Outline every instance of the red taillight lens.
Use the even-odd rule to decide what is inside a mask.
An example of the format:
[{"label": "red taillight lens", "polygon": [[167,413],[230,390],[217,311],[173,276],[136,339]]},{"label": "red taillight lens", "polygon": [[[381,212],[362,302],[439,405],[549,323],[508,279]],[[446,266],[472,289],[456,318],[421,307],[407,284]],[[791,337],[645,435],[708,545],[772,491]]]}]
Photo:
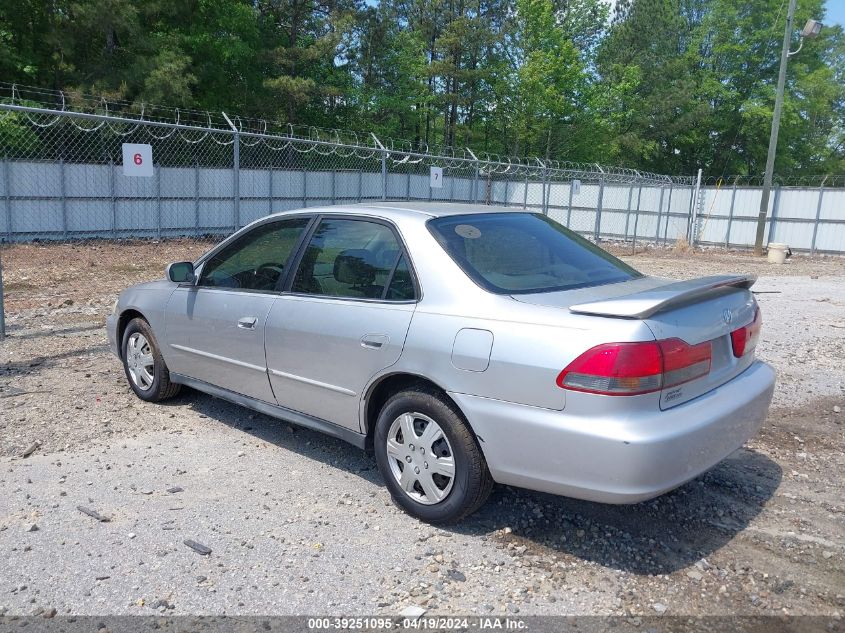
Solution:
[{"label": "red taillight lens", "polygon": [[755,312],[754,317],[751,323],[745,326],[731,332],[731,337],[733,353],[735,357],[740,358],[749,353],[753,352],[759,339],[762,326],[762,318],[759,308],[755,308]]},{"label": "red taillight lens", "polygon": [[630,395],[658,390],[661,388],[662,361],[659,346],[655,341],[644,343],[617,343],[600,345],[592,348],[577,358],[564,369],[557,378],[558,386],[572,390],[599,393]]},{"label": "red taillight lens", "polygon": [[712,353],[709,341],[692,347],[679,339],[668,339],[660,341],[635,343],[615,343],[596,346],[578,357],[561,372],[557,379],[558,386],[566,389],[608,395],[634,395],[652,392],[684,383],[709,373]]},{"label": "red taillight lens", "polygon": [[663,388],[679,385],[709,373],[711,367],[712,353],[712,347],[709,341],[694,346],[690,346],[680,339],[669,339],[660,342],[664,365]]}]

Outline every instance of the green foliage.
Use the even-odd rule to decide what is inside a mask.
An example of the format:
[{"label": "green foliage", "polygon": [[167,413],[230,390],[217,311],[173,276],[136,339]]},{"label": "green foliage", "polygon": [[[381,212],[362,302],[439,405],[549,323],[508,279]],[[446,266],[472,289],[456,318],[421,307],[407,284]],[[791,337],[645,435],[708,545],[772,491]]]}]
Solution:
[{"label": "green foliage", "polygon": [[0,157],[20,155],[30,152],[36,152],[40,146],[40,141],[31,126],[22,121],[22,115],[15,113],[7,113],[0,116]]},{"label": "green foliage", "polygon": [[[441,144],[563,160],[614,163],[666,173],[692,173],[701,166],[711,173],[761,174],[765,162],[785,15],[783,0],[619,0],[612,18],[605,0],[381,0],[376,4],[360,0],[64,0],[19,0],[0,2],[0,79],[48,88],[77,90],[125,100],[211,110],[302,124],[353,129],[409,140],[417,146]],[[777,164],[779,174],[837,172],[845,170],[845,35],[839,26],[826,26],[818,39],[807,41],[799,54],[790,58]],[[10,150],[28,140],[14,116],[0,121],[0,145]],[[823,0],[801,0],[795,21],[796,29],[809,17],[824,19]]]}]

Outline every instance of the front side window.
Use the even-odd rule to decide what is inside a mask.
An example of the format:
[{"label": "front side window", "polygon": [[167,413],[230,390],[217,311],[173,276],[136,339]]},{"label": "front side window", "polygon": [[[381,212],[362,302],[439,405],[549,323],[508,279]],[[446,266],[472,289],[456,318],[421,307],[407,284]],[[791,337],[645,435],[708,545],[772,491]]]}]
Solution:
[{"label": "front side window", "polygon": [[294,218],[260,225],[237,239],[214,255],[205,263],[198,285],[205,287],[225,288],[258,291],[274,291],[283,275],[288,261],[302,234],[309,222],[310,218]]},{"label": "front side window", "polygon": [[549,218],[540,214],[506,212],[439,217],[427,223],[435,238],[467,275],[487,290],[500,294],[514,294],[566,290],[618,282],[642,276],[637,271],[585,239]]},{"label": "front side window", "polygon": [[410,275],[406,265],[402,273],[399,265],[404,260],[400,245],[394,233],[388,226],[371,221],[327,218],[322,220],[311,237],[293,281],[292,291],[314,295],[368,299],[406,300],[414,298],[412,282],[409,289]]}]

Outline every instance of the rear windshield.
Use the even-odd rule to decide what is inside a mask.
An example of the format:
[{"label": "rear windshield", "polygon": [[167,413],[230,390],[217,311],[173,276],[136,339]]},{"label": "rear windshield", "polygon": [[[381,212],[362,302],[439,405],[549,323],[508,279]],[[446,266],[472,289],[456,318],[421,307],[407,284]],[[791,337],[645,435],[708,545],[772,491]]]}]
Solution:
[{"label": "rear windshield", "polygon": [[590,242],[544,215],[527,213],[499,213],[475,214],[439,217],[428,222],[430,229],[440,244],[456,262],[475,282],[492,292],[502,294],[515,294],[566,290],[619,282],[643,276],[632,268]]}]

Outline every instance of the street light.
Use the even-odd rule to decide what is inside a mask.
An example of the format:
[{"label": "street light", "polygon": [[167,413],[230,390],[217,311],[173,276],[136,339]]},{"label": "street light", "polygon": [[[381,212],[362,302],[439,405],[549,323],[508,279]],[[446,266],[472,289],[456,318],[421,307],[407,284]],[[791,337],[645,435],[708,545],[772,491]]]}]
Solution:
[{"label": "street light", "polygon": [[754,254],[761,255],[769,202],[777,144],[784,93],[785,78],[788,58],[801,50],[805,38],[814,38],[821,32],[822,24],[815,20],[808,20],[801,32],[799,47],[794,51],[789,51],[792,35],[792,29],[796,0],[790,0],[788,10],[781,57],[774,110],[767,157],[766,168],[757,225]]},{"label": "street light", "polygon": [[805,25],[804,29],[802,29],[801,34],[801,38],[813,38],[819,35],[822,27],[821,23],[813,19],[809,19]]}]

